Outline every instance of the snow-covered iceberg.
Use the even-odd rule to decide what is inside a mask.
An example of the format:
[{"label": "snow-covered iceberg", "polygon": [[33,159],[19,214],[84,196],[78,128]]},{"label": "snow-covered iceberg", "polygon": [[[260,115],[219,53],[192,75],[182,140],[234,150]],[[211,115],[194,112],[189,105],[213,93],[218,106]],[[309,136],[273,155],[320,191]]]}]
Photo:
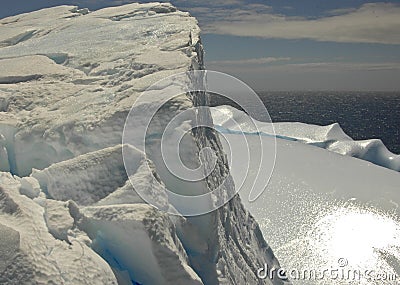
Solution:
[{"label": "snow-covered iceberg", "polygon": [[[246,115],[241,111],[230,106],[219,106],[211,108],[215,111],[212,111],[214,122],[219,131],[227,133],[242,132],[249,134],[253,134],[269,136],[275,136],[279,139],[285,139],[291,141],[297,141],[329,150],[340,154],[354,157],[368,161],[377,165],[391,169],[396,171],[400,171],[400,155],[392,154],[386,147],[380,139],[359,140],[359,141],[354,140],[345,133],[337,123],[325,126],[312,125],[299,122],[275,122],[271,128],[271,123],[267,123],[253,120],[254,124],[250,124]],[[231,124],[234,120],[235,124]],[[272,129],[275,133],[271,132]]]},{"label": "snow-covered iceberg", "polygon": [[[232,153],[228,150],[235,148],[255,150],[262,140],[263,156],[274,159],[276,145],[276,161],[273,173],[264,192],[257,200],[250,202],[249,197],[252,183],[265,185],[265,177],[268,173],[263,172],[258,175],[253,170],[239,191],[243,202],[257,220],[265,237],[272,246],[283,267],[289,272],[288,276],[294,284],[366,284],[395,284],[400,277],[400,252],[399,248],[400,232],[400,177],[399,173],[363,160],[340,154],[304,142],[323,142],[329,140],[350,140],[337,125],[325,127],[311,126],[297,123],[274,124],[277,134],[262,131],[270,124],[255,122],[258,128],[251,128],[253,119],[244,113],[231,107],[223,106],[212,110],[214,121],[224,138],[223,144],[227,154],[234,156],[239,163],[232,165],[231,173],[237,186],[241,182],[244,153]],[[264,160],[268,170],[270,161]],[[244,136],[245,140],[237,139]]]},{"label": "snow-covered iceberg", "polygon": [[[133,4],[108,8],[92,12],[72,6],[61,6],[10,17],[0,20],[0,172],[0,266],[0,281],[7,284],[50,284],[235,284],[284,284],[288,282],[277,279],[260,280],[257,276],[257,269],[264,264],[279,268],[279,263],[268,244],[264,240],[258,225],[236,196],[227,205],[209,214],[190,218],[169,215],[147,204],[136,194],[130,181],[155,199],[157,208],[171,207],[165,191],[177,188],[176,181],[162,180],[158,174],[159,167],[157,158],[132,146],[120,145],[125,120],[131,107],[141,93],[154,83],[172,74],[203,68],[203,52],[196,19],[166,3]],[[197,131],[190,136],[186,153],[198,154],[201,147],[212,147],[218,155],[217,171],[201,184],[201,191],[209,192],[214,184],[226,175],[228,191],[233,191],[234,186],[219,139],[215,132]],[[182,109],[207,101],[207,93],[186,94],[174,99],[163,113],[166,121]],[[131,154],[131,171],[126,174],[121,152],[126,147]],[[156,97],[140,106],[143,111],[157,101]],[[211,120],[210,112],[204,112],[204,119]],[[157,133],[149,133],[149,137],[157,137]],[[180,188],[188,193],[191,189]]]}]

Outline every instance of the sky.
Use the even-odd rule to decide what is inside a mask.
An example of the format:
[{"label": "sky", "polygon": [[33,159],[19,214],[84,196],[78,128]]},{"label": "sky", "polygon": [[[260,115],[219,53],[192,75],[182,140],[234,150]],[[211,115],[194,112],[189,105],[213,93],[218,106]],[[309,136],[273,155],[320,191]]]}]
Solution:
[{"label": "sky", "polygon": [[[400,0],[383,2],[354,0],[263,0],[170,0],[179,9],[188,11],[198,19],[202,32],[202,40],[206,53],[206,69],[221,71],[237,77],[256,90],[321,90],[400,91]],[[136,2],[128,0],[2,0],[2,8],[0,12],[0,18],[42,8],[64,4],[76,5],[94,10],[104,7]]]}]

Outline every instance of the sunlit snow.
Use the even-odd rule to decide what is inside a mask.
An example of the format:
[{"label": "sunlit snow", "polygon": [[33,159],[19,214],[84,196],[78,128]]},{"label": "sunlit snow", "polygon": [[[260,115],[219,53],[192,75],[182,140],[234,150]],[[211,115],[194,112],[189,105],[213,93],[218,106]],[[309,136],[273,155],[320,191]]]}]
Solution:
[{"label": "sunlit snow", "polygon": [[[372,271],[371,276],[363,276],[354,281],[350,278],[339,279],[328,275],[322,280],[296,279],[292,277],[293,284],[394,284],[389,281],[378,280],[381,275],[400,276],[400,210],[398,206],[400,202],[400,177],[399,173],[353,157],[343,155],[303,143],[308,138],[314,138],[327,130],[322,127],[310,125],[300,128],[301,136],[299,134],[298,124],[285,123],[285,137],[279,137],[279,125],[278,123],[276,165],[270,181],[264,193],[254,202],[248,201],[249,187],[245,186],[239,192],[244,203],[259,223],[266,239],[270,242],[285,269],[314,270],[318,273],[326,269],[343,271],[358,270],[365,275],[365,271]],[[244,135],[236,130],[220,129],[226,152],[240,160],[241,153],[230,153],[231,146],[243,142],[236,137]],[[272,157],[274,135],[261,135],[265,156]],[[247,115],[230,107],[218,107],[224,109],[226,119],[233,113],[237,122],[248,122]],[[249,130],[242,124],[250,151],[253,145],[258,143],[258,135]],[[240,180],[241,174],[241,165],[232,165],[231,172],[235,181]],[[213,112],[214,119],[217,124],[223,120],[220,112]],[[296,137],[296,140],[287,139]]]}]

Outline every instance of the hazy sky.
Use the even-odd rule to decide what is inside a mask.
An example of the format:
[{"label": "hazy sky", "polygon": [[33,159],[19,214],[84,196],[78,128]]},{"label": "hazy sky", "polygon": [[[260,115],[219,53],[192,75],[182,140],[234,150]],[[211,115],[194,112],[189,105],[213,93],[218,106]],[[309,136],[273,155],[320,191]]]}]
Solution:
[{"label": "hazy sky", "polygon": [[[269,1],[253,0],[172,0],[171,2],[180,9],[188,11],[199,19],[203,42],[205,46],[207,68],[225,72],[238,77],[256,90],[400,90],[400,1],[382,2],[351,0],[273,0]],[[19,13],[62,4],[71,4],[96,9],[107,6],[135,2],[126,0],[36,0],[32,1],[20,0],[2,0],[1,18]]]}]

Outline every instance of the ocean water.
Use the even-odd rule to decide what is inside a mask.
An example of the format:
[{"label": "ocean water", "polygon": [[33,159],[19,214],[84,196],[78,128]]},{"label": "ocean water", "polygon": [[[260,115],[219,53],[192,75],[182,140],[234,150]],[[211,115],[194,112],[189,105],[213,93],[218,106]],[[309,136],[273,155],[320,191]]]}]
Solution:
[{"label": "ocean water", "polygon": [[[328,125],[336,122],[340,124],[344,131],[355,140],[378,138],[382,140],[389,150],[400,155],[400,92],[367,92],[309,91],[271,92],[257,92],[266,107],[273,122],[300,122],[319,125]],[[237,106],[226,98],[216,95],[211,95],[211,106],[226,105]],[[267,120],[261,113],[256,119],[263,121]]]}]

